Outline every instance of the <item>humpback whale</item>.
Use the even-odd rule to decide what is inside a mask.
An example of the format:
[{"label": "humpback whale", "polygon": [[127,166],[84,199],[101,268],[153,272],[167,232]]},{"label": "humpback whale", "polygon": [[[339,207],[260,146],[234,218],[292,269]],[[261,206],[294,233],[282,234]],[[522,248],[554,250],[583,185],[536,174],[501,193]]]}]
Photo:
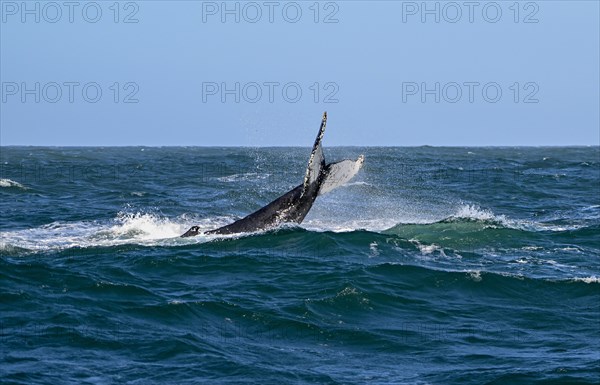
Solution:
[{"label": "humpback whale", "polygon": [[[251,214],[230,224],[204,233],[205,234],[217,234],[222,235],[249,232],[272,228],[282,223],[301,223],[311,208],[317,197],[334,189],[346,183],[358,173],[364,161],[364,156],[360,155],[355,161],[347,159],[334,163],[326,164],[321,143],[325,130],[327,119],[326,111],[323,115],[320,127],[310,155],[303,183]],[[197,235],[201,233],[199,226],[193,226],[180,237],[188,237]]]}]

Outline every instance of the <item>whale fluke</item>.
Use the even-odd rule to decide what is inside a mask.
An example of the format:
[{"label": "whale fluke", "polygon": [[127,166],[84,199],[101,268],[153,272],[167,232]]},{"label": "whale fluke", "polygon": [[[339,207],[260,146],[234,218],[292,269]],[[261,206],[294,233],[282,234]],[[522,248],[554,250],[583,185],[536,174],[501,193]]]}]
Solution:
[{"label": "whale fluke", "polygon": [[[326,164],[321,142],[325,131],[328,113],[324,112],[319,130],[310,155],[303,183],[273,201],[255,212],[228,225],[207,232],[204,234],[231,234],[261,230],[274,227],[281,223],[291,222],[301,223],[309,211],[317,196],[328,192],[348,182],[360,169],[364,161],[363,154],[356,160],[344,160],[336,163]],[[197,236],[200,232],[199,226],[194,226],[180,237]]]}]

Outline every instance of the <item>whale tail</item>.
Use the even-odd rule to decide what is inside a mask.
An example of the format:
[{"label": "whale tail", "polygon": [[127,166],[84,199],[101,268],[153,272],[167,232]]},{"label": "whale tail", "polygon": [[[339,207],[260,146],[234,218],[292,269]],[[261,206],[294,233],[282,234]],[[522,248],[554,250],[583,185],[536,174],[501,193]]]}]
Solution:
[{"label": "whale tail", "polygon": [[364,162],[364,155],[360,155],[356,160],[347,159],[339,162],[329,164],[325,167],[323,180],[320,186],[318,195],[322,195],[331,191],[336,188],[345,184],[355,176],[361,168]]},{"label": "whale tail", "polygon": [[356,160],[344,160],[336,163],[326,164],[321,142],[325,131],[327,120],[327,112],[324,111],[320,128],[317,135],[309,160],[303,184],[302,195],[303,197],[311,188],[314,182],[319,187],[318,195],[322,195],[346,183],[356,175],[364,162],[364,155],[360,155]]},{"label": "whale tail", "polygon": [[[230,224],[217,229],[205,232],[205,234],[230,234],[255,231],[272,227],[283,222],[292,222],[301,223],[307,214],[318,195],[328,192],[350,180],[360,169],[364,160],[362,154],[356,161],[350,160],[344,160],[336,163],[326,164],[321,142],[324,134],[327,120],[327,113],[325,112],[322,118],[322,122],[310,155],[303,183],[251,214]],[[198,235],[201,231],[199,226],[194,226],[180,237],[186,237]]]},{"label": "whale tail", "polygon": [[301,196],[306,195],[311,190],[311,186],[316,185],[318,188],[319,181],[322,180],[324,171],[326,167],[322,145],[322,140],[325,131],[327,120],[327,112],[323,112],[322,121],[310,155],[303,183],[303,186]]}]

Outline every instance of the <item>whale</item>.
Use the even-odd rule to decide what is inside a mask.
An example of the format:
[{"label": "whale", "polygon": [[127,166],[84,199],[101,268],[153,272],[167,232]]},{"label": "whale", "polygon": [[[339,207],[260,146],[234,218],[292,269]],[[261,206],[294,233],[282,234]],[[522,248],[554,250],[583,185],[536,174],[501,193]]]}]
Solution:
[{"label": "whale", "polygon": [[364,155],[360,155],[356,160],[347,159],[333,163],[326,164],[322,146],[322,142],[327,122],[327,112],[324,111],[318,133],[311,151],[306,170],[302,183],[258,210],[228,225],[212,230],[202,232],[199,226],[193,226],[180,237],[189,237],[201,234],[212,235],[210,234],[223,235],[254,232],[274,228],[284,223],[302,223],[318,196],[329,192],[338,187],[343,185],[353,178],[361,168],[364,162]]}]

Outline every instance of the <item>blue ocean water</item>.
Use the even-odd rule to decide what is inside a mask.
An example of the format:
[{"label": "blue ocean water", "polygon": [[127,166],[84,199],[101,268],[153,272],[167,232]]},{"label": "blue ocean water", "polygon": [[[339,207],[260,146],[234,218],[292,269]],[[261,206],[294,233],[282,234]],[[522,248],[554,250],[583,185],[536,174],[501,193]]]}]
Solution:
[{"label": "blue ocean water", "polygon": [[214,229],[256,210],[301,182],[310,148],[218,148],[178,147],[72,148],[2,147],[0,185],[0,382],[8,384],[500,384],[600,384],[600,147],[542,148],[324,148],[328,162],[365,154],[365,166],[351,183],[317,199],[304,223],[252,234],[179,238],[191,225]]}]

